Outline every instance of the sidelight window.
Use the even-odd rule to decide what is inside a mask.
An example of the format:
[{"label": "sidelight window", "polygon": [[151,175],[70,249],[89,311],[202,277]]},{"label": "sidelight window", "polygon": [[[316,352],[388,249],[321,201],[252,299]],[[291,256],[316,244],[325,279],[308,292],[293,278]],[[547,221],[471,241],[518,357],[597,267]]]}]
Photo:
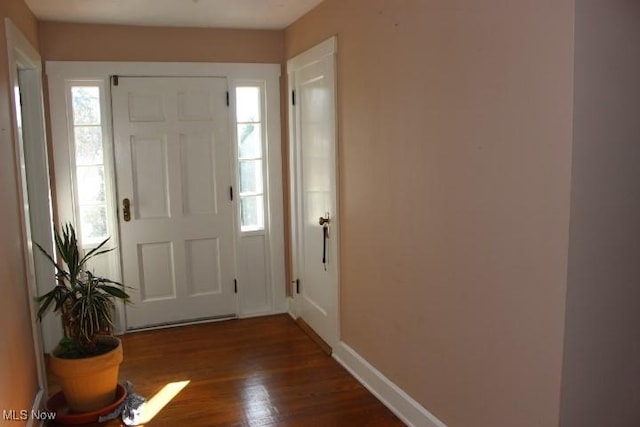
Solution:
[{"label": "sidelight window", "polygon": [[264,230],[264,207],[265,203],[264,190],[264,175],[263,170],[264,164],[263,151],[264,119],[262,111],[262,88],[258,86],[242,86],[236,88],[236,110],[237,154],[239,182],[240,224],[242,232]]},{"label": "sidelight window", "polygon": [[101,90],[100,86],[82,85],[72,85],[70,89],[71,119],[71,135],[74,154],[72,159],[75,163],[77,216],[80,221],[80,237],[84,247],[97,244],[109,236],[110,232],[108,225],[104,148],[103,139],[104,132],[101,108]]}]

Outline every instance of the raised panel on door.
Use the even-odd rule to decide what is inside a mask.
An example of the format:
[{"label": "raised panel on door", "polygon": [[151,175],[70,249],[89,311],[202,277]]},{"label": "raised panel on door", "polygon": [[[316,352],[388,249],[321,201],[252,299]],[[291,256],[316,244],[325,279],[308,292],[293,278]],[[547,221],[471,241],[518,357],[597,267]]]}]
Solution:
[{"label": "raised panel on door", "polygon": [[147,302],[161,300],[176,299],[176,287],[174,269],[174,258],[172,244],[171,242],[156,242],[158,243],[139,244],[137,248],[138,250],[139,279],[141,302]]},{"label": "raised panel on door", "polygon": [[128,92],[128,121],[131,123],[154,122],[166,122],[165,109],[165,101],[162,93],[154,92],[152,87],[151,90],[144,91],[132,90]]},{"label": "raised panel on door", "polygon": [[187,291],[189,296],[195,297],[204,295],[219,294],[222,292],[221,281],[222,283],[221,272],[220,241],[218,238],[210,238],[206,239],[202,239],[186,240],[186,247],[187,271]]},{"label": "raised panel on door", "polygon": [[183,215],[202,214],[217,214],[216,194],[217,190],[216,179],[216,166],[215,137],[212,132],[202,133],[180,134],[180,148],[183,191]]},{"label": "raised panel on door", "polygon": [[131,221],[125,221],[120,211],[121,246],[124,283],[131,287],[132,304],[127,307],[127,327],[131,329],[168,323],[182,322],[235,315],[237,303],[234,291],[233,207],[226,190],[232,181],[226,100],[226,80],[222,78],[120,77],[118,85],[112,88],[117,185],[120,199],[129,199],[132,212]]},{"label": "raised panel on door", "polygon": [[214,99],[215,94],[206,90],[201,90],[188,89],[182,90],[178,93],[178,120],[183,121],[211,121],[216,120],[215,115],[215,105],[219,100]]},{"label": "raised panel on door", "polygon": [[135,219],[164,218],[170,217],[169,204],[170,197],[168,183],[169,183],[167,153],[167,135],[148,135],[140,134],[131,136],[130,140],[133,207],[133,211]]}]

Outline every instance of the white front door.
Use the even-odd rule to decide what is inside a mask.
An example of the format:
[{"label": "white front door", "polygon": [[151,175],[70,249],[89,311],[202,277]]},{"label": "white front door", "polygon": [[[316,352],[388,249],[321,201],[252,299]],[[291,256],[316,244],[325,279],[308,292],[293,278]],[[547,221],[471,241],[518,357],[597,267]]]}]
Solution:
[{"label": "white front door", "polygon": [[336,187],[335,77],[334,72],[335,37],[289,61],[288,70],[292,92],[291,136],[292,144],[292,207],[294,267],[296,271],[297,285],[296,302],[301,318],[332,348],[338,341],[337,297],[338,293],[338,225]]},{"label": "white front door", "polygon": [[112,99],[115,151],[123,282],[129,286],[132,303],[126,307],[127,328],[132,329],[162,324],[234,316],[237,304],[234,288],[233,206],[229,193],[232,180],[226,97],[227,83],[225,78],[120,77],[112,82]]}]

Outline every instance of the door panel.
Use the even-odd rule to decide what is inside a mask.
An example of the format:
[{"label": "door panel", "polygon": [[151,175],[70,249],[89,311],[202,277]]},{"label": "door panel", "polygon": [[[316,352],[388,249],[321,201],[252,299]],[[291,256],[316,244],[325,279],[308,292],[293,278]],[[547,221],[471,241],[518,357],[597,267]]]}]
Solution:
[{"label": "door panel", "polygon": [[138,249],[139,270],[141,274],[139,283],[140,299],[142,303],[176,298],[176,288],[174,270],[174,260],[172,242],[155,242],[157,243],[139,244]]},{"label": "door panel", "polygon": [[186,245],[187,273],[187,291],[189,296],[200,296],[218,294],[222,292],[221,282],[220,247],[220,240],[216,238],[207,239],[187,240]]},{"label": "door panel", "polygon": [[183,215],[212,214],[217,214],[216,193],[215,136],[211,134],[190,134],[181,136],[180,143],[182,166],[181,164],[183,189]]},{"label": "door panel", "polygon": [[[296,199],[294,237],[294,262],[300,284],[300,293],[296,299],[300,315],[313,330],[330,346],[336,345],[338,338],[337,314],[338,260],[337,256],[338,244],[336,165],[334,58],[332,54],[315,57],[307,52],[300,55],[303,59],[294,58],[290,63],[289,73],[295,92],[296,104],[293,108],[294,138],[294,156],[293,191]],[[318,222],[321,217],[328,219],[328,224],[322,225]]]},{"label": "door panel", "polygon": [[132,304],[127,307],[127,327],[131,329],[161,324],[235,315],[237,303],[234,291],[233,207],[227,191],[232,181],[227,107],[225,103],[227,84],[224,78],[120,77],[118,86],[112,86],[117,185],[121,204],[126,197],[130,202],[132,217],[130,221],[125,221],[120,211],[121,246],[124,283],[131,287]]},{"label": "door panel", "polygon": [[134,219],[169,218],[169,202],[168,185],[169,181],[167,159],[167,141],[165,135],[149,136],[142,136],[132,135],[130,141],[131,161],[132,165],[133,207],[135,213]]}]

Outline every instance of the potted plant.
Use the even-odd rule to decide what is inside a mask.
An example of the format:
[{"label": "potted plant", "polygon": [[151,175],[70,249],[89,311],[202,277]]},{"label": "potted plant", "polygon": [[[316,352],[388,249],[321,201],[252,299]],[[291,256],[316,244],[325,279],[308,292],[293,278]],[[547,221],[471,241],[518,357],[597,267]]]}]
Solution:
[{"label": "potted plant", "polygon": [[54,375],[60,379],[63,393],[71,411],[78,413],[90,412],[109,405],[114,401],[117,387],[119,366],[122,360],[122,346],[119,339],[111,335],[113,325],[114,299],[120,299],[127,302],[129,297],[120,283],[95,275],[87,269],[86,264],[95,257],[109,252],[115,248],[105,249],[108,238],[82,256],[74,228],[71,224],[65,224],[61,233],[55,229],[54,236],[55,244],[59,259],[59,263],[37,243],[38,247],[53,264],[56,270],[54,287],[48,292],[38,297],[39,308],[38,315],[40,319],[51,307],[61,315],[65,335],[51,355],[49,367]]}]

